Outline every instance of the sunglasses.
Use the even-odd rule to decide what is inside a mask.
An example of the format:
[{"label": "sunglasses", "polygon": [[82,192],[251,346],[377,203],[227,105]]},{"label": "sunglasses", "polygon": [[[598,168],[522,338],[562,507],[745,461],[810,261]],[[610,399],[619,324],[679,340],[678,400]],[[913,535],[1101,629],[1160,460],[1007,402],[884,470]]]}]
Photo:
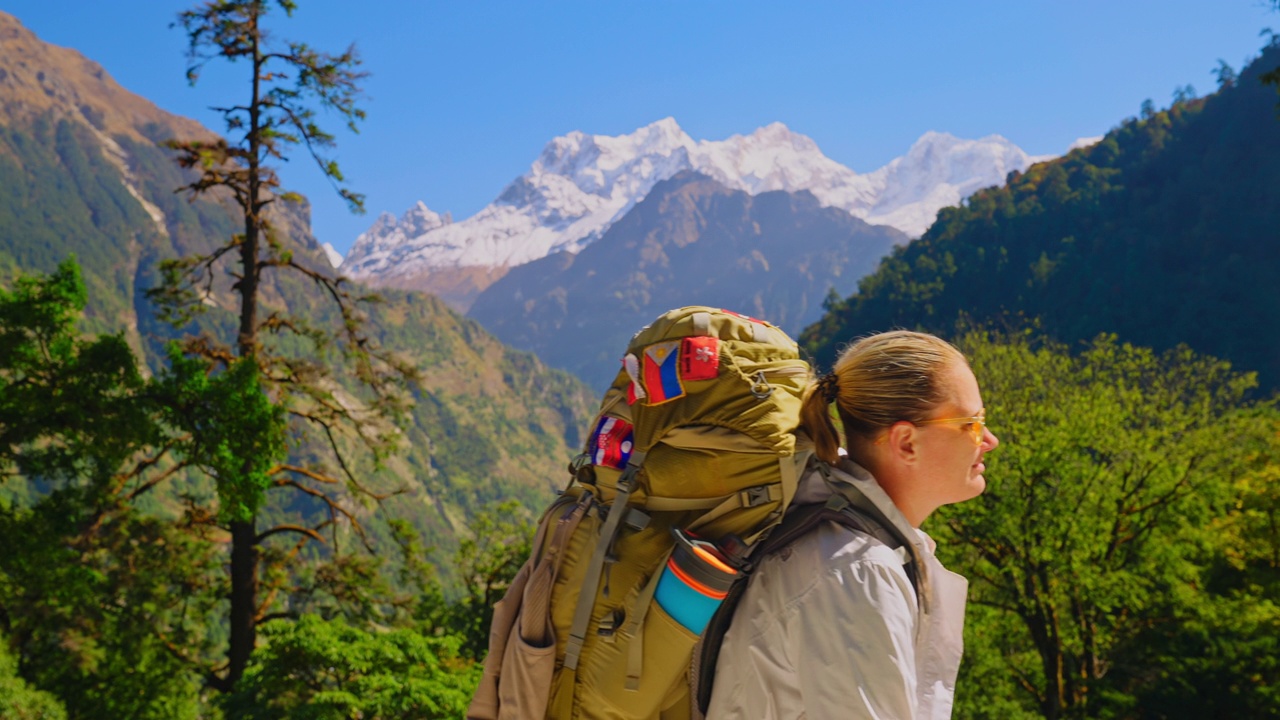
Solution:
[{"label": "sunglasses", "polygon": [[919,425],[961,423],[965,425],[965,430],[971,437],[975,445],[981,445],[985,435],[986,427],[985,408],[975,416],[969,417],[944,418],[925,420],[913,424]]}]

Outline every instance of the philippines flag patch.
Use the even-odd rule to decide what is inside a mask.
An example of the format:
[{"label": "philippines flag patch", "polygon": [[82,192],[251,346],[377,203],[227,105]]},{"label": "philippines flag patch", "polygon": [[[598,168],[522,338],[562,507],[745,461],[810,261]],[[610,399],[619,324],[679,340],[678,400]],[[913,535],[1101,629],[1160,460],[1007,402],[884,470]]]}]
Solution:
[{"label": "philippines flag patch", "polygon": [[644,389],[648,396],[647,405],[656,405],[684,396],[684,390],[680,380],[679,364],[680,339],[654,344],[645,348],[642,361],[642,373]]},{"label": "philippines flag patch", "polygon": [[631,454],[634,442],[633,429],[631,424],[619,418],[604,415],[598,423],[590,441],[592,463],[597,466],[621,469],[625,467]]}]

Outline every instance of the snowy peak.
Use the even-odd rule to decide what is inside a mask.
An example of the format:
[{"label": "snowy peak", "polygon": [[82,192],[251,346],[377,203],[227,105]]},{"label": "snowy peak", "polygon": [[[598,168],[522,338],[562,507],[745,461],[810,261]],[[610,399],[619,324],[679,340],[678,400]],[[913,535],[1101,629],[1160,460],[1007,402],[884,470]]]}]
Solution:
[{"label": "snowy peak", "polygon": [[1104,136],[1090,136],[1080,138],[1073,142],[1068,148],[1068,152],[1072,150],[1089,147],[1098,143],[1104,139]]},{"label": "snowy peak", "polygon": [[947,133],[929,131],[918,140],[907,153],[867,176],[879,190],[874,203],[862,217],[869,222],[896,227],[913,236],[921,235],[933,222],[940,208],[955,205],[979,189],[1002,184],[1010,172],[1024,170],[1032,164],[1048,159],[1053,156],[1031,156],[1002,136],[993,134],[977,140],[961,139]]},{"label": "snowy peak", "polygon": [[343,257],[332,244],[327,242],[322,244],[322,249],[328,261],[333,268],[338,268],[342,263]]},{"label": "snowy peak", "polygon": [[1030,164],[1050,157],[1032,157],[1000,135],[990,135],[978,140],[964,140],[947,133],[930,131],[917,140],[904,157],[893,160],[886,167],[886,172],[910,175],[914,177],[922,176],[951,183],[966,183],[985,171],[1006,174],[1016,169],[1024,169]]},{"label": "snowy peak", "polygon": [[[780,190],[790,191],[809,190],[827,205],[848,209],[864,189],[855,172],[825,156],[810,137],[791,131],[781,123],[775,122],[748,135],[735,135],[723,141],[704,141],[699,143],[692,159],[692,168],[715,179],[728,187],[745,191],[752,194]],[[857,187],[854,193],[825,192],[849,187]]]},{"label": "snowy peak", "polygon": [[614,181],[624,174],[646,175],[644,164],[658,158],[668,158],[686,151],[694,145],[693,141],[676,123],[673,118],[666,118],[626,135],[618,136],[586,135],[578,130],[557,138],[547,144],[526,178],[551,175],[561,176],[569,180],[582,191],[607,197]]},{"label": "snowy peak", "polygon": [[340,262],[348,272],[359,277],[351,268],[350,260],[358,254],[367,255],[371,253],[384,254],[432,231],[453,223],[449,212],[442,215],[433,212],[423,202],[419,201],[398,219],[392,214],[388,212],[381,213],[370,228],[358,237],[351,251],[345,260],[339,256]]},{"label": "snowy peak", "polygon": [[561,251],[575,252],[593,241],[660,182],[690,167],[689,153],[696,143],[669,117],[622,136],[588,135],[577,130],[550,141],[526,174],[512,181],[494,202],[469,219],[418,233],[401,222],[388,221],[383,217],[357,239],[343,267],[355,277],[395,284],[411,284],[411,277],[435,269],[473,266],[512,267]]},{"label": "snowy peak", "polygon": [[421,279],[436,273],[457,273],[457,268],[480,268],[496,280],[506,269],[562,251],[576,252],[597,239],[650,192],[656,184],[688,169],[701,173],[732,189],[754,194],[771,191],[810,192],[825,206],[839,208],[871,223],[890,225],[915,237],[929,227],[940,208],[956,204],[977,189],[1002,183],[1009,172],[1024,169],[1037,160],[997,134],[972,141],[937,132],[926,133],[901,157],[870,173],[859,174],[825,156],[813,140],[779,122],[719,141],[694,141],[670,116],[624,135],[606,136],[573,131],[548,142],[526,173],[509,184],[495,201],[470,218],[453,223],[419,203],[398,219],[384,213],[355,243],[342,268],[352,276],[380,284],[422,288],[432,286]]}]

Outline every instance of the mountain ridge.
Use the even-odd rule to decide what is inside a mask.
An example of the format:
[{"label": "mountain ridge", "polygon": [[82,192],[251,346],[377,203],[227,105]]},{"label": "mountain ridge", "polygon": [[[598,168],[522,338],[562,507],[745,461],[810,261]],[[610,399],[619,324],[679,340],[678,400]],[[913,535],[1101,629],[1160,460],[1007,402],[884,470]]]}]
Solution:
[{"label": "mountain ridge", "polygon": [[601,391],[618,371],[617,358],[633,332],[669,308],[684,305],[714,305],[769,320],[793,335],[822,315],[822,303],[831,289],[845,293],[895,245],[908,239],[895,229],[869,224],[837,208],[824,207],[811,192],[766,191],[755,195],[726,187],[708,176],[687,170],[656,184],[650,193],[597,241],[577,253],[559,252],[515,268],[480,294],[468,313],[506,343],[535,353],[551,366],[570,371]]},{"label": "mountain ridge", "polygon": [[[776,123],[719,141],[693,141],[672,118],[665,118],[623,136],[601,136],[575,131],[549,141],[527,173],[513,180],[490,205],[462,221],[420,226],[423,212],[435,215],[420,201],[399,220],[385,212],[355,243],[340,267],[345,273],[373,284],[436,291],[457,308],[465,309],[476,294],[513,267],[562,251],[578,252],[597,239],[636,205],[657,183],[687,169],[699,172],[730,188],[752,193],[809,190],[825,205],[835,207],[874,224],[897,224],[921,232],[939,207],[955,203],[977,188],[1002,182],[1006,175],[1038,160],[996,134],[979,140],[962,140],[943,133],[926,133],[905,156],[863,176],[824,156],[814,140]],[[911,174],[918,169],[925,181]]]}]

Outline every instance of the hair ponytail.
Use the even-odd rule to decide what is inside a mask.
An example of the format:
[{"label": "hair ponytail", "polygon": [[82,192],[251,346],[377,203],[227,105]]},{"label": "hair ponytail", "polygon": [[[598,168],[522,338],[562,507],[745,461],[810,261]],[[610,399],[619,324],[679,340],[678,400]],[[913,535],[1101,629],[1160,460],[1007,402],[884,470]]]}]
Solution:
[{"label": "hair ponytail", "polygon": [[830,401],[828,397],[828,383],[835,384],[836,376],[828,375],[817,381],[810,383],[803,396],[800,414],[801,425],[813,441],[816,455],[820,460],[832,464],[838,462],[839,436],[831,415]]}]

